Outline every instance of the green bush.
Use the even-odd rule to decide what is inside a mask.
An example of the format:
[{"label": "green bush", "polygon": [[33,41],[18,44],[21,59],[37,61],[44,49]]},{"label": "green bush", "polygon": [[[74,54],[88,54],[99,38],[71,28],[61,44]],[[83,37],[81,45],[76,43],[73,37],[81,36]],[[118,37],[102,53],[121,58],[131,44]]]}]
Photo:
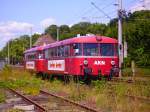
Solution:
[{"label": "green bush", "polygon": [[0,103],[4,102],[5,100],[5,95],[1,93],[0,94]]}]

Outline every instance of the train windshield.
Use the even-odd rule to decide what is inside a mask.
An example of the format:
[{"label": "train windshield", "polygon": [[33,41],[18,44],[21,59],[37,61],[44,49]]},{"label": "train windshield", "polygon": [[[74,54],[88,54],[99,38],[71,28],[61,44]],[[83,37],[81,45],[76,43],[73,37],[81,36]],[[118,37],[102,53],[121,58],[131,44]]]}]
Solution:
[{"label": "train windshield", "polygon": [[83,49],[84,51],[83,52],[85,56],[98,56],[98,44],[94,43],[86,43],[88,44],[83,44]]},{"label": "train windshield", "polygon": [[116,56],[118,54],[117,50],[118,52],[117,48],[117,44],[105,43],[104,44],[100,44],[100,52],[101,56]]}]

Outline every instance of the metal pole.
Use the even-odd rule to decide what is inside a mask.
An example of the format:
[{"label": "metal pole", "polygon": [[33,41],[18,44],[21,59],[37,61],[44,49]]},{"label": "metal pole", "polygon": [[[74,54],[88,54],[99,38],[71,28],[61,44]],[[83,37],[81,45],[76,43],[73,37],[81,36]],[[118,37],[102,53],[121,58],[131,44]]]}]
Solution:
[{"label": "metal pole", "polygon": [[59,28],[57,26],[57,41],[59,41]]},{"label": "metal pole", "polygon": [[10,63],[10,55],[9,42],[11,41],[8,41],[8,47],[7,45],[8,49],[8,66]]},{"label": "metal pole", "polygon": [[30,34],[31,32],[30,41],[30,48],[32,48],[32,27],[30,27]]},{"label": "metal pole", "polygon": [[119,73],[119,77],[121,77],[122,76],[121,71],[121,65],[123,61],[123,57],[121,56],[123,56],[122,52],[123,54],[122,49],[122,0],[118,0],[118,43],[119,57],[119,69],[120,67]]}]

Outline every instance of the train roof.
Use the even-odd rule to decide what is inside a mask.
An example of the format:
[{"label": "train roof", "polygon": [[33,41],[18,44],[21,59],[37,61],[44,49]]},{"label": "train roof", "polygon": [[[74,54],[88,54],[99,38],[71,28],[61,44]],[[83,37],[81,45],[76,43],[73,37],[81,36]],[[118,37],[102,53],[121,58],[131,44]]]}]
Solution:
[{"label": "train roof", "polygon": [[36,46],[38,47],[34,47],[23,52],[26,53],[37,51],[40,51],[44,49],[44,46]]},{"label": "train roof", "polygon": [[35,52],[33,51],[38,51],[52,47],[56,47],[57,46],[70,44],[77,43],[117,43],[118,42],[117,39],[112,38],[104,36],[99,36],[94,35],[90,36],[85,36],[75,37],[68,39],[52,43],[44,46],[40,46],[29,49],[24,52],[24,53]]},{"label": "train roof", "polygon": [[65,45],[73,43],[117,43],[118,41],[116,39],[104,36],[99,36],[93,35],[91,36],[85,36],[75,37],[68,39],[53,43],[47,45],[43,48],[46,49],[52,47],[63,45]]}]

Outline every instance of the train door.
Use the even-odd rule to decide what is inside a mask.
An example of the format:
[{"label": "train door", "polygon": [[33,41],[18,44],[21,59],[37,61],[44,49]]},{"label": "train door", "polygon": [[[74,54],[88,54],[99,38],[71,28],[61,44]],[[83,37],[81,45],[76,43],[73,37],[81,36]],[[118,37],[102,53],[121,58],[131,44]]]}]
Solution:
[{"label": "train door", "polygon": [[64,50],[65,64],[65,74],[69,74],[70,68],[70,57],[69,59],[70,55],[70,45],[66,45],[64,46]]}]

